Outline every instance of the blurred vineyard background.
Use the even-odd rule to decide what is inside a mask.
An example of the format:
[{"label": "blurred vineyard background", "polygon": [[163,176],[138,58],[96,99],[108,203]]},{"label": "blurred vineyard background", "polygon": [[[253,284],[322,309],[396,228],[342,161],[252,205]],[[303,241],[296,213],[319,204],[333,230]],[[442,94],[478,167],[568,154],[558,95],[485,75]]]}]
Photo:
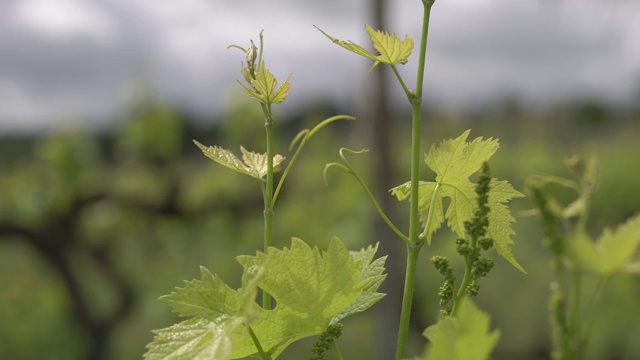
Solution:
[{"label": "blurred vineyard background", "polygon": [[[39,137],[5,137],[0,143],[0,285],[0,359],[137,359],[153,336],[150,330],[167,326],[178,320],[158,298],[199,274],[199,265],[206,266],[233,286],[239,286],[240,266],[232,259],[239,254],[251,254],[262,246],[262,199],[255,181],[215,164],[201,155],[190,139],[238,150],[239,144],[258,152],[264,147],[261,120],[258,107],[241,97],[230,103],[219,126],[195,125],[174,109],[156,100],[148,100],[133,109],[112,133],[92,133],[79,129],[64,129]],[[590,100],[543,111],[525,110],[512,101],[458,116],[433,111],[426,114],[425,147],[444,137],[453,137],[472,127],[472,136],[499,137],[502,146],[492,162],[492,175],[510,180],[520,191],[529,174],[548,173],[571,176],[562,166],[562,157],[575,152],[598,154],[600,166],[600,182],[591,218],[594,232],[625,220],[640,209],[640,145],[640,109],[620,111]],[[361,147],[368,132],[368,119],[361,117],[355,122],[337,124],[318,133],[294,170],[276,209],[275,245],[287,246],[292,235],[324,248],[333,235],[340,237],[352,250],[380,241],[384,252],[400,240],[377,232],[371,225],[377,216],[354,179],[336,170],[328,174],[328,187],[322,181],[323,164],[337,160],[339,146]],[[529,274],[524,276],[501,259],[483,286],[477,303],[491,314],[493,326],[503,331],[500,343],[494,359],[548,359],[550,339],[546,312],[551,257],[542,249],[542,234],[534,219],[523,215],[532,207],[528,199],[515,201],[512,209],[517,220],[514,253]],[[635,359],[640,352],[637,336],[640,331],[640,279],[621,275],[609,282],[599,305],[588,353],[591,359]],[[427,260],[432,254],[451,254],[453,236],[442,232],[425,253],[418,280],[411,354],[423,345],[419,331],[436,320],[439,276]],[[384,311],[388,296],[371,311],[346,322],[344,354],[347,358],[376,359],[377,348],[365,348],[363,339],[385,338],[381,318],[398,316]],[[297,114],[282,115],[277,127],[278,152],[287,156],[287,143],[298,131],[340,111],[320,103]],[[397,113],[392,118],[392,179],[396,184],[406,181],[408,114]],[[371,173],[377,155],[375,151],[352,160],[366,173]],[[306,358],[311,342],[293,347],[284,358]],[[390,271],[403,267],[403,256],[391,256],[388,261]],[[404,215],[406,204],[391,204]],[[400,224],[407,223],[401,215],[396,215]],[[426,169],[423,178],[431,176]]]}]

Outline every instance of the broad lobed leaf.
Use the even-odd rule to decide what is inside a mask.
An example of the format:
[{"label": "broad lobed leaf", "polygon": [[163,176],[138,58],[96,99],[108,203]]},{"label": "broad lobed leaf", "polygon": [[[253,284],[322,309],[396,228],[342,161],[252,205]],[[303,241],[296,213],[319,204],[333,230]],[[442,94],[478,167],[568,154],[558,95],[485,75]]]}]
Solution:
[{"label": "broad lobed leaf", "polygon": [[[241,146],[242,157],[242,161],[238,158],[229,150],[216,146],[206,146],[194,140],[194,143],[200,148],[204,155],[218,163],[228,168],[260,180],[266,176],[267,172],[267,158],[266,154],[261,154],[249,151]],[[276,153],[273,159],[273,172],[280,171],[282,163],[286,158]]]},{"label": "broad lobed leaf", "polygon": [[[423,233],[429,243],[434,233],[441,227],[445,220],[450,228],[460,237],[465,237],[464,222],[471,219],[476,205],[476,197],[474,184],[469,179],[495,152],[499,145],[497,140],[491,139],[483,140],[482,136],[470,142],[466,142],[470,129],[455,139],[444,140],[439,146],[432,146],[425,158],[426,163],[436,174],[436,182],[419,182],[419,201],[420,219],[425,229]],[[514,243],[511,238],[514,233],[510,225],[515,221],[505,203],[514,198],[525,196],[517,191],[506,181],[492,179],[489,194],[489,226],[487,230],[487,236],[493,238],[497,252],[519,270],[525,272],[521,265],[514,259],[509,246]],[[400,201],[408,198],[411,192],[410,183],[406,183],[390,190]],[[445,213],[445,201],[448,197],[450,201]]]},{"label": "broad lobed leaf", "polygon": [[[325,252],[310,247],[301,240],[293,238],[290,248],[283,249],[269,248],[267,253],[258,253],[254,256],[239,256],[238,261],[244,266],[243,287],[236,292],[203,267],[201,279],[186,282],[184,287],[164,298],[179,315],[194,318],[168,328],[156,331],[156,336],[144,358],[151,359],[167,358],[178,359],[221,359],[245,357],[258,352],[245,326],[251,326],[265,351],[275,358],[292,342],[322,333],[329,324],[338,322],[345,317],[367,309],[384,296],[376,291],[384,278],[384,257],[373,260],[377,246],[350,253],[338,238],[334,238]],[[265,311],[254,302],[258,286],[275,297],[277,305],[275,309]]]},{"label": "broad lobed leaf", "polygon": [[424,332],[424,336],[431,341],[423,357],[419,358],[425,360],[481,360],[488,359],[500,336],[499,330],[490,331],[490,316],[478,309],[471,300],[466,299],[461,306],[459,314],[455,317],[446,316],[440,319],[437,324],[430,326]]},{"label": "broad lobed leaf", "polygon": [[364,311],[383,298],[386,294],[376,292],[386,277],[383,273],[385,269],[384,265],[387,258],[387,255],[374,260],[373,259],[378,248],[378,243],[374,246],[370,246],[358,252],[351,252],[351,254],[356,261],[361,261],[362,265],[361,280],[373,279],[368,286],[365,287],[358,298],[350,305],[342,310],[332,319],[331,323],[337,323],[342,319],[357,313]]},{"label": "broad lobed leaf", "polygon": [[489,160],[497,150],[499,146],[498,140],[491,138],[484,140],[481,136],[470,142],[466,142],[471,130],[467,130],[457,138],[444,140],[438,146],[432,145],[425,157],[426,164],[436,173],[436,182],[441,183],[450,183],[463,182],[480,169],[482,163]]},{"label": "broad lobed leaf", "polygon": [[159,298],[169,304],[173,311],[182,317],[199,317],[210,320],[219,320],[239,315],[244,302],[241,294],[227,286],[222,280],[205,268],[201,267],[201,280],[185,281],[185,286],[182,288],[177,288],[172,294]]},{"label": "broad lobed leaf", "polygon": [[415,44],[406,34],[404,40],[400,40],[397,36],[379,30],[375,30],[366,24],[365,29],[369,34],[374,47],[381,55],[374,55],[361,46],[349,41],[345,41],[334,38],[319,28],[315,27],[334,43],[352,52],[375,61],[372,70],[380,63],[391,65],[400,64],[406,64]]}]

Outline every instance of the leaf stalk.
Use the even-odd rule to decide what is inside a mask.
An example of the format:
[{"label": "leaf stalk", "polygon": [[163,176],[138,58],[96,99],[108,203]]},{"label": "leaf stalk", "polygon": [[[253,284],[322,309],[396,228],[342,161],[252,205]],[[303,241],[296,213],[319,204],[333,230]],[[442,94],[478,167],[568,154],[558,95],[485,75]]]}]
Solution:
[{"label": "leaf stalk", "polygon": [[326,182],[326,172],[329,167],[334,166],[340,167],[348,173],[354,176],[372,202],[375,208],[381,217],[389,227],[399,237],[408,244],[410,243],[409,238],[393,224],[375,198],[375,197],[362,178],[347,159],[345,153],[346,151],[350,154],[360,154],[369,150],[354,151],[346,148],[341,148],[339,152],[344,164],[336,163],[330,163],[325,166],[325,184]]},{"label": "leaf stalk", "polygon": [[[274,154],[273,135],[273,120],[270,104],[262,104],[262,107],[265,117],[266,140],[267,146],[267,163],[266,186],[264,193],[264,201],[265,205],[264,214],[264,252],[266,253],[268,248],[272,245],[273,210],[274,204],[272,200],[274,195],[273,188],[273,158]],[[271,296],[265,291],[263,291],[263,301],[262,305],[264,309],[271,309]]]}]

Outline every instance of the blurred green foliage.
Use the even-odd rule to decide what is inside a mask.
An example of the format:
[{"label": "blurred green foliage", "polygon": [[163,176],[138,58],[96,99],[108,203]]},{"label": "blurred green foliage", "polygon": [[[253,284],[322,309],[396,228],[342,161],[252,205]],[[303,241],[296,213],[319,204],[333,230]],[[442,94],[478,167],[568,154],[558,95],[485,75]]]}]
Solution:
[{"label": "blurred green foliage", "polygon": [[[212,131],[187,127],[180,115],[162,103],[153,103],[132,116],[115,135],[98,135],[77,131],[55,133],[31,143],[32,153],[14,157],[10,149],[0,155],[0,359],[87,359],[98,335],[105,344],[104,359],[139,359],[153,336],[150,330],[174,324],[178,318],[157,298],[198,275],[199,264],[208,267],[232,287],[239,286],[241,268],[233,259],[236,255],[253,254],[262,244],[262,197],[254,181],[224,168],[203,157],[191,142],[190,136],[207,145],[244,146],[256,152],[263,148],[260,115],[242,101],[233,101],[221,125]],[[513,104],[458,116],[434,112],[426,116],[424,153],[432,143],[456,136],[470,127],[477,136],[500,138],[501,148],[491,162],[493,175],[509,180],[520,191],[527,176],[534,173],[566,174],[560,159],[574,151],[596,153],[601,161],[599,191],[594,197],[592,220],[593,229],[619,223],[640,210],[640,146],[640,115],[612,116],[609,110],[588,105],[564,108],[546,113],[527,111]],[[277,247],[288,245],[291,235],[325,248],[334,234],[341,238],[350,250],[389,239],[378,239],[371,224],[377,215],[352,177],[330,171],[326,187],[321,176],[324,164],[336,160],[339,147],[362,143],[354,125],[342,125],[321,130],[304,150],[284,189],[275,213],[274,242]],[[476,303],[492,317],[492,325],[503,332],[494,359],[548,359],[550,338],[546,312],[551,259],[542,246],[543,236],[534,219],[523,216],[532,207],[528,199],[515,200],[516,244],[512,250],[530,275],[523,275],[496,256],[496,268],[485,282]],[[640,330],[640,280],[632,277],[617,277],[607,285],[590,343],[589,359],[634,359],[640,351],[636,336]],[[437,320],[439,276],[426,260],[434,254],[452,255],[455,236],[441,232],[423,254],[425,267],[418,270],[414,334],[410,340],[408,354],[418,354],[424,345],[420,331]],[[363,347],[361,339],[379,335],[373,315],[362,314],[345,322],[346,331],[340,339],[346,359],[375,359],[376,349]],[[295,122],[276,121],[276,152],[290,157],[287,147],[293,134],[334,113],[320,106],[315,113],[300,115]],[[398,169],[408,169],[408,142],[404,138],[410,117],[398,115],[393,136]],[[283,358],[311,357],[312,341],[294,345],[283,354]],[[374,159],[366,154],[352,161],[366,175]],[[88,322],[79,320],[78,301],[85,305]],[[400,171],[392,176],[401,184],[410,176]],[[102,326],[106,331],[91,334],[90,329]],[[422,179],[432,176],[424,166]],[[66,264],[67,275],[56,261]],[[390,258],[388,262],[405,260]]]}]

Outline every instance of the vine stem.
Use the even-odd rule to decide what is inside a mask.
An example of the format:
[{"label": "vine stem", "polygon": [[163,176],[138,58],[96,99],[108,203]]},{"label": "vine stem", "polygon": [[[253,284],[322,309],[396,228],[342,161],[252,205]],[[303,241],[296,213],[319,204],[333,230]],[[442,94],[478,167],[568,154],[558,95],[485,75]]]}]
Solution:
[{"label": "vine stem", "polygon": [[418,204],[419,196],[420,152],[422,93],[429,21],[431,8],[435,0],[422,0],[423,6],[423,21],[416,87],[416,94],[407,93],[412,109],[411,185],[410,206],[409,242],[407,246],[407,261],[400,322],[396,350],[396,359],[404,358],[410,323],[412,299],[414,291],[416,270],[419,253],[425,241],[419,237],[419,219]]},{"label": "vine stem", "polygon": [[451,317],[455,317],[462,303],[463,297],[464,299],[466,289],[469,283],[471,277],[471,273],[472,263],[469,257],[465,257],[465,272],[463,276],[463,279],[461,283],[457,293],[455,297],[454,302],[451,313]]},{"label": "vine stem", "polygon": [[344,358],[335,340],[336,339],[332,339],[332,343],[331,344],[335,354],[337,360],[344,360]]},{"label": "vine stem", "polygon": [[411,314],[411,310],[415,280],[415,275],[417,266],[418,256],[424,243],[412,243],[407,245],[407,262],[405,276],[405,281],[400,322],[400,328],[396,350],[396,359],[399,360],[404,358],[405,350],[408,337],[408,332]]},{"label": "vine stem", "polygon": [[[273,142],[273,120],[270,105],[263,105],[263,109],[266,119],[265,124],[267,148],[267,163],[266,186],[264,194],[264,201],[265,205],[264,214],[264,251],[266,254],[268,247],[272,246],[272,237],[273,209],[274,205],[272,201],[273,195],[273,159],[274,155]],[[271,296],[265,291],[263,291],[263,309],[271,309]]]}]

